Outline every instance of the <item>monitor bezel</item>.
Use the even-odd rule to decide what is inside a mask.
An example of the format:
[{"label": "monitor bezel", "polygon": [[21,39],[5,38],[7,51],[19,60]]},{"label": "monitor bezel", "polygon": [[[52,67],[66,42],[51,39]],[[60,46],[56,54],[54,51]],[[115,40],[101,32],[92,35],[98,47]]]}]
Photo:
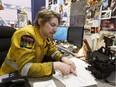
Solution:
[{"label": "monitor bezel", "polygon": [[[77,26],[73,26],[73,28],[71,25],[69,28],[68,26],[67,39],[68,43],[72,44],[76,46],[78,46],[76,47],[80,49],[83,45],[83,41],[84,33],[84,27]],[[78,40],[77,43],[73,43],[76,41],[71,42],[70,39],[70,34],[69,36],[70,32],[70,29],[77,29],[75,28],[79,29],[77,28],[82,29],[80,33],[79,34],[81,33],[81,44],[80,42],[81,45],[78,44]],[[77,32],[79,31],[78,29]],[[78,37],[77,35],[76,37]]]}]

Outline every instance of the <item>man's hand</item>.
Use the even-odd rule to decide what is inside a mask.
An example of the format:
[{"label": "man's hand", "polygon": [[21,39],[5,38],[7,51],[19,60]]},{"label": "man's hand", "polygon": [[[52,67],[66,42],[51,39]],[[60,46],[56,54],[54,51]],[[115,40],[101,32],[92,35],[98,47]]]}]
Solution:
[{"label": "man's hand", "polygon": [[53,62],[53,66],[55,70],[59,70],[63,75],[67,75],[70,74],[71,70],[70,66],[67,64],[60,62]]},{"label": "man's hand", "polygon": [[77,76],[76,71],[76,67],[74,63],[66,57],[63,57],[62,59],[62,63],[63,62],[67,64],[70,65],[70,69],[71,73],[72,73],[76,76]]}]

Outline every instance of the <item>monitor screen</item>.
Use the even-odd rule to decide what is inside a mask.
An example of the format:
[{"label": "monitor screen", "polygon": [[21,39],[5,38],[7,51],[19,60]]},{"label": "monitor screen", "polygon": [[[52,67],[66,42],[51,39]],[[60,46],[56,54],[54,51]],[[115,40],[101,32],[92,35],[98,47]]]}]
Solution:
[{"label": "monitor screen", "polygon": [[64,26],[60,26],[57,28],[57,32],[53,35],[53,39],[56,40],[67,40],[67,37],[68,27]]},{"label": "monitor screen", "polygon": [[69,27],[68,30],[67,40],[69,43],[74,45],[78,47],[76,48],[81,48],[83,44],[83,37],[84,31],[84,27]]}]

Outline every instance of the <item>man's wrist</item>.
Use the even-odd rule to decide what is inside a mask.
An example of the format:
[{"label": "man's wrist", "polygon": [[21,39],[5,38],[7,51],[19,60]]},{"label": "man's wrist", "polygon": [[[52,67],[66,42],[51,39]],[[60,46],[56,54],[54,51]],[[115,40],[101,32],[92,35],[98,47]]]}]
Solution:
[{"label": "man's wrist", "polygon": [[61,62],[64,62],[62,60],[64,57],[65,56],[61,56],[60,59]]},{"label": "man's wrist", "polygon": [[54,63],[52,61],[52,74],[55,74]]}]

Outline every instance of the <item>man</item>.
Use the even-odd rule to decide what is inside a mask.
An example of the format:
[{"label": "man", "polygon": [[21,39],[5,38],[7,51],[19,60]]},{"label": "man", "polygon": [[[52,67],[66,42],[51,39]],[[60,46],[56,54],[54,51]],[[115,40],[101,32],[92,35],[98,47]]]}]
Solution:
[{"label": "man", "polygon": [[[55,73],[55,69],[56,70],[62,71],[60,72],[65,75],[72,73],[75,75],[76,75],[76,68],[73,62],[67,58],[62,55],[58,50],[55,45],[51,40],[51,37],[52,39],[54,33],[57,31],[57,27],[60,23],[61,18],[59,14],[51,10],[47,9],[44,9],[39,12],[38,13],[35,20],[35,26],[29,25],[16,31],[14,34],[12,38],[11,46],[8,53],[4,63],[2,65],[0,75],[3,75],[14,71],[18,71],[22,76],[37,77],[41,77],[50,76]],[[56,60],[56,62],[42,62],[46,55],[46,57],[50,57],[53,59],[51,60]]]}]

